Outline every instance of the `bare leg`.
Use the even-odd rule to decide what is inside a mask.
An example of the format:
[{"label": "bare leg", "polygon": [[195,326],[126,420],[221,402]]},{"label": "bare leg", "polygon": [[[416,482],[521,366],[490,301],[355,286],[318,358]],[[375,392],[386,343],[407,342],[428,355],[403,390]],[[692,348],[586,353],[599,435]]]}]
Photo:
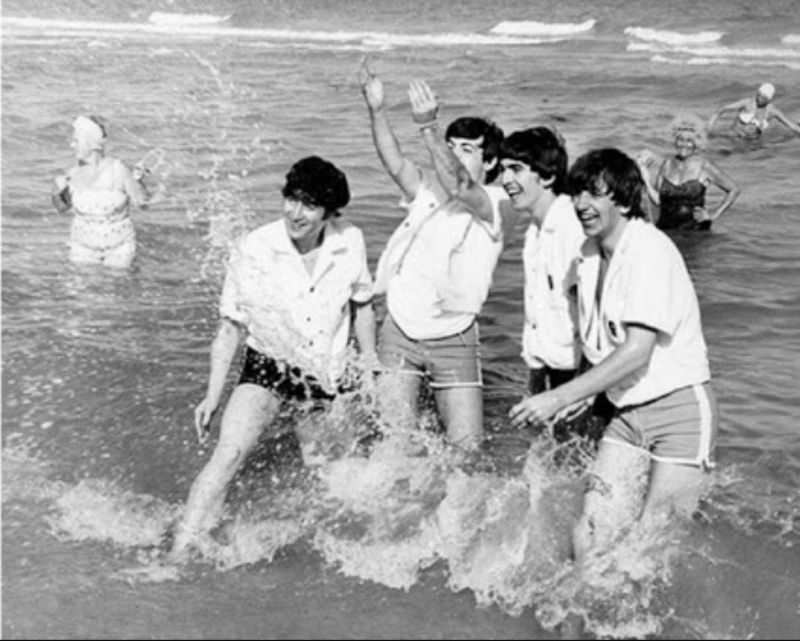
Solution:
[{"label": "bare leg", "polygon": [[391,371],[382,375],[378,382],[379,390],[380,413],[383,419],[390,422],[392,426],[409,430],[416,427],[419,410],[418,403],[419,392],[422,379],[420,375],[411,374],[395,371]]},{"label": "bare leg", "polygon": [[642,518],[658,518],[674,511],[684,516],[689,516],[697,506],[704,486],[705,475],[702,469],[696,466],[677,464],[659,461],[654,461],[647,495],[643,511]]},{"label": "bare leg", "polygon": [[438,410],[446,428],[448,440],[453,444],[467,450],[473,450],[479,447],[483,439],[484,434],[483,425],[483,399],[482,388],[477,386],[462,386],[436,389],[435,394]]},{"label": "bare leg", "polygon": [[213,528],[221,515],[228,485],[246,457],[256,444],[261,433],[266,425],[272,422],[280,407],[280,398],[263,387],[252,384],[242,384],[235,388],[225,409],[222,420],[219,439],[211,458],[194,481],[189,493],[182,520],[177,530],[171,554],[178,555],[196,536]]},{"label": "bare leg", "polygon": [[589,470],[589,481],[584,498],[583,511],[573,531],[573,548],[576,564],[581,565],[590,551],[610,545],[618,535],[639,518],[643,504],[650,466],[650,458],[647,452],[634,447],[612,441],[601,440],[597,457]]}]

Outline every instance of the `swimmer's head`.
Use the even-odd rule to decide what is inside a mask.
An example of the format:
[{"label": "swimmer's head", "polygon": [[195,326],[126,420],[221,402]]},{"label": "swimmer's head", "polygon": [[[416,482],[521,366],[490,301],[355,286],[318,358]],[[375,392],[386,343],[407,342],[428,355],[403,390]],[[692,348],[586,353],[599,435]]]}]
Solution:
[{"label": "swimmer's head", "polygon": [[94,151],[103,152],[107,136],[107,129],[104,120],[97,116],[86,116],[80,115],[73,121],[73,144],[79,157],[83,157]]},{"label": "swimmer's head", "polygon": [[775,88],[773,84],[769,83],[762,83],[758,88],[756,94],[756,100],[763,105],[767,104],[773,100],[775,93]]},{"label": "swimmer's head", "polygon": [[704,149],[707,142],[706,124],[700,117],[695,114],[689,113],[680,113],[672,121],[670,127],[670,132],[674,140],[677,142],[679,137],[689,139],[697,149]]},{"label": "swimmer's head", "polygon": [[[484,173],[484,182],[488,184],[494,181],[499,172],[498,159],[499,148],[504,136],[502,129],[489,119],[477,117],[460,117],[449,124],[445,133],[445,138],[451,145],[455,154],[467,168],[474,179],[478,178],[475,174],[482,166]],[[458,139],[464,141],[477,141],[482,152],[481,159],[475,160],[476,166],[472,166],[468,153],[464,153],[464,146],[452,145]]]},{"label": "swimmer's head", "polygon": [[347,205],[350,199],[349,187],[345,174],[330,162],[317,156],[310,156],[297,161],[290,169],[286,176],[286,182],[282,190],[284,198],[295,200],[309,206],[323,207],[325,211],[325,218],[339,215],[339,209]]}]

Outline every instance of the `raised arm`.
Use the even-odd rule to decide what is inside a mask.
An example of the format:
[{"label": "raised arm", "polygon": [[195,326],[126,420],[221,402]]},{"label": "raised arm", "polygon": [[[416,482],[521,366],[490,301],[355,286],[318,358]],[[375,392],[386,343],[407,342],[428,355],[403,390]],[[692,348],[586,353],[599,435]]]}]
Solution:
[{"label": "raised arm", "polygon": [[365,57],[360,70],[360,82],[365,101],[369,111],[373,140],[380,159],[389,174],[398,185],[409,200],[415,197],[420,185],[421,180],[418,168],[404,156],[390,124],[386,113],[383,83],[369,68]]},{"label": "raised arm", "polygon": [[439,128],[437,118],[439,105],[435,95],[424,80],[410,82],[409,93],[413,120],[418,124],[424,141],[432,160],[441,189],[451,198],[458,198],[470,212],[489,223],[493,223],[493,208],[490,198],[481,184],[472,178],[469,172],[452,151]]}]

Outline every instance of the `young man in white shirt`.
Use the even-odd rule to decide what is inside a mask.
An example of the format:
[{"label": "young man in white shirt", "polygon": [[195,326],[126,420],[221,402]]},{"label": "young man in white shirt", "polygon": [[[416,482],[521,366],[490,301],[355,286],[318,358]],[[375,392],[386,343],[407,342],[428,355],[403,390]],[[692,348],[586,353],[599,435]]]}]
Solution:
[{"label": "young man in white shirt", "polygon": [[576,560],[582,563],[589,551],[609,545],[638,518],[661,516],[673,510],[689,513],[696,506],[706,470],[710,468],[718,420],[696,293],[679,250],[666,235],[644,219],[640,206],[643,181],[635,162],[621,151],[611,148],[592,151],[577,160],[568,174],[568,184],[579,219],[587,236],[576,271],[580,335],[584,353],[594,367],[561,386],[520,401],[510,412],[513,425],[546,422],[573,404],[605,391],[616,410],[601,442],[590,476],[594,481],[586,492],[583,512],[574,531],[573,543]]},{"label": "young man in white shirt", "polygon": [[383,83],[364,64],[361,71],[362,91],[369,111],[372,135],[382,164],[401,190],[409,213],[392,235],[380,259],[376,275],[376,293],[386,292],[388,313],[379,333],[379,358],[390,374],[394,416],[401,424],[414,425],[418,412],[418,397],[423,382],[433,390],[438,411],[450,442],[466,449],[477,448],[483,437],[483,404],[477,316],[486,297],[503,243],[500,201],[507,199],[501,187],[488,186],[497,175],[497,151],[503,132],[494,124],[482,118],[459,118],[449,125],[443,137],[437,126],[438,102],[424,81],[411,82],[409,92],[413,116],[432,158],[436,174],[425,174],[402,153],[386,114]]},{"label": "young man in white shirt", "polygon": [[255,229],[246,236],[229,261],[220,302],[220,325],[211,348],[210,373],[206,395],[195,410],[195,425],[200,442],[207,440],[210,421],[219,406],[227,374],[244,340],[247,347],[241,376],[229,399],[222,417],[219,440],[209,461],[193,483],[182,518],[175,531],[171,554],[178,557],[197,539],[215,526],[221,515],[228,484],[256,444],[263,430],[273,422],[285,400],[313,403],[324,409],[337,392],[344,369],[351,319],[360,350],[366,360],[375,360],[375,322],[372,304],[372,279],[369,273],[363,236],[358,228],[340,220],[340,210],[351,198],[345,175],[331,163],[314,155],[295,162],[287,175],[283,191],[283,218]]},{"label": "young man in white shirt", "polygon": [[574,377],[580,363],[581,352],[575,322],[575,295],[570,290],[569,276],[574,262],[586,237],[576,215],[570,196],[566,193],[567,153],[563,143],[553,131],[546,127],[536,127],[515,132],[505,138],[500,148],[501,182],[510,198],[511,207],[529,221],[523,249],[525,316],[522,338],[522,356],[529,368],[529,392],[533,394],[556,387]]}]

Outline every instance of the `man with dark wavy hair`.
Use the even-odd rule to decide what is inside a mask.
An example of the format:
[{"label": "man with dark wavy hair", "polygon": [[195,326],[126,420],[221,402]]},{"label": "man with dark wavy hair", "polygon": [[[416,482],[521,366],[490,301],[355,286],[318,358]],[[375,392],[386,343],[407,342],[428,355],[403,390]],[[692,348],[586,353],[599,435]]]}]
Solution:
[{"label": "man with dark wavy hair", "polygon": [[[263,430],[274,422],[284,401],[306,402],[323,411],[338,392],[343,373],[351,322],[363,357],[374,362],[375,324],[372,302],[372,279],[368,269],[363,234],[357,227],[340,219],[341,210],[351,199],[346,176],[331,163],[314,155],[297,161],[288,172],[283,190],[283,218],[251,231],[231,255],[220,300],[220,324],[211,348],[210,373],[205,397],[195,409],[195,427],[201,444],[208,438],[211,419],[219,406],[227,374],[243,341],[245,345],[244,366],[222,416],[219,440],[209,461],[192,484],[182,519],[175,531],[171,555],[178,557],[216,525],[221,515],[228,484],[258,440]],[[298,434],[303,449],[308,443],[301,430]]]},{"label": "man with dark wavy hair", "polygon": [[578,304],[578,324],[582,349],[592,368],[560,386],[525,399],[510,410],[513,425],[547,422],[572,405],[604,391],[613,406],[613,415],[600,443],[597,457],[591,466],[582,514],[575,528],[573,539],[576,560],[581,563],[590,551],[601,550],[615,541],[639,518],[663,518],[675,511],[684,515],[696,508],[706,471],[711,468],[718,418],[697,296],[680,251],[664,232],[645,220],[640,206],[643,180],[635,161],[614,147],[590,151],[575,162],[568,175],[568,187],[587,238],[575,270]]},{"label": "man with dark wavy hair", "polygon": [[415,424],[418,413],[418,396],[423,383],[433,391],[438,412],[450,442],[468,450],[477,447],[483,439],[483,385],[479,351],[480,342],[477,316],[486,299],[503,242],[500,202],[506,198],[501,187],[488,185],[497,175],[497,153],[503,133],[491,120],[473,117],[460,118],[451,123],[442,136],[437,124],[438,100],[424,81],[413,81],[409,87],[411,113],[432,159],[435,172],[425,173],[402,153],[387,116],[382,82],[364,64],[361,71],[362,90],[369,113],[372,136],[381,162],[402,193],[409,212],[388,241],[376,271],[376,293],[386,293],[388,313],[379,333],[379,356],[392,384],[395,414],[406,427]]}]

